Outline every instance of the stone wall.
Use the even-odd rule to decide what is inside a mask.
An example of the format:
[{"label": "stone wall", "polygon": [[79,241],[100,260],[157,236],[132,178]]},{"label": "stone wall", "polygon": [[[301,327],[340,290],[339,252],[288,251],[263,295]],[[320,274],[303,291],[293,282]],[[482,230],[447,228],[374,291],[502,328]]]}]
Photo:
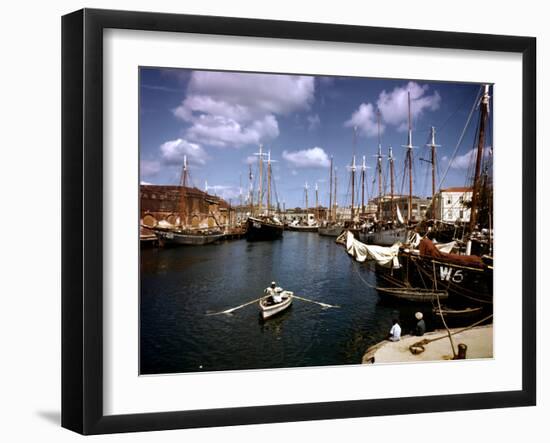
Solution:
[{"label": "stone wall", "polygon": [[142,223],[150,226],[162,220],[166,221],[172,224],[199,227],[212,227],[227,224],[229,215],[229,204],[221,198],[206,193],[196,188],[183,188],[179,186],[140,185],[140,218]]}]

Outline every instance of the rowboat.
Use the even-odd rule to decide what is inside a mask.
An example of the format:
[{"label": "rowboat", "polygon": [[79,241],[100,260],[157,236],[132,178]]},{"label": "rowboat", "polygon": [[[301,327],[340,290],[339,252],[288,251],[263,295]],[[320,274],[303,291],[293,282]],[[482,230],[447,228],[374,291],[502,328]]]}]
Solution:
[{"label": "rowboat", "polygon": [[473,316],[478,314],[482,311],[483,307],[470,307],[462,309],[454,309],[446,307],[441,307],[441,309],[434,307],[433,311],[435,315],[439,316],[443,315],[446,318],[460,318]]},{"label": "rowboat", "polygon": [[445,300],[448,298],[448,293],[444,290],[436,290],[423,288],[395,287],[376,287],[376,290],[382,294],[406,301],[421,303],[428,303],[438,299]]},{"label": "rowboat", "polygon": [[153,228],[153,230],[158,239],[166,245],[206,245],[223,239],[224,235],[222,232],[216,231],[194,232],[181,230]]},{"label": "rowboat", "polygon": [[283,291],[281,295],[283,300],[279,303],[273,303],[272,297],[266,297],[262,299],[259,303],[260,310],[263,320],[267,319],[285,310],[291,306],[293,299],[293,292],[289,291]]}]

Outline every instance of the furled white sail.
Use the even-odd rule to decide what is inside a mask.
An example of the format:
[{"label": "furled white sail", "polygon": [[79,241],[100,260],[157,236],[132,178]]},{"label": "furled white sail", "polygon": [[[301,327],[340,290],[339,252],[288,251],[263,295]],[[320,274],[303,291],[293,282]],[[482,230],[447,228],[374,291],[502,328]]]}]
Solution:
[{"label": "furled white sail", "polygon": [[375,260],[380,266],[396,269],[400,267],[398,256],[399,248],[402,243],[397,243],[390,247],[386,247],[373,245],[367,245],[354,238],[354,236],[351,232],[347,231],[346,236],[346,247],[347,251],[356,261],[363,262],[367,260]]},{"label": "furled white sail", "polygon": [[413,249],[416,249],[420,243],[422,236],[416,232],[412,231],[409,234],[409,236],[407,242]]},{"label": "furled white sail", "polygon": [[399,223],[404,224],[404,220],[402,216],[401,212],[398,205],[396,203],[396,208],[397,216]]}]

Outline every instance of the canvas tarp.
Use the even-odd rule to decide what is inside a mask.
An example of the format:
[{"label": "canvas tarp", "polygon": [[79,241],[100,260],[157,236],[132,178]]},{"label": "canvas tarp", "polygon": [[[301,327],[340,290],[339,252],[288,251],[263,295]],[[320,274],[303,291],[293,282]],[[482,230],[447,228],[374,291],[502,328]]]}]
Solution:
[{"label": "canvas tarp", "polygon": [[354,236],[349,230],[346,234],[346,247],[347,251],[356,261],[363,262],[367,260],[374,260],[381,266],[395,269],[400,267],[398,256],[400,244],[399,242],[390,247],[386,247],[373,245],[367,245],[354,238]]},{"label": "canvas tarp", "polygon": [[484,266],[483,260],[480,257],[471,255],[462,255],[447,253],[440,251],[432,241],[427,238],[423,238],[420,243],[419,248],[420,255],[430,257],[451,263],[459,265],[483,268]]}]

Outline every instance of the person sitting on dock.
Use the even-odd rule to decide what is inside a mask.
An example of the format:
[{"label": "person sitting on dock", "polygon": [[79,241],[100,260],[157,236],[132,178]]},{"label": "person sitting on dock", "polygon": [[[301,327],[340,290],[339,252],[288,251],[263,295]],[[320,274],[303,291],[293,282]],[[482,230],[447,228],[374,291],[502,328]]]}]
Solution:
[{"label": "person sitting on dock", "polygon": [[415,331],[415,335],[418,336],[422,336],[425,334],[426,330],[426,325],[424,320],[423,319],[423,315],[420,311],[415,313],[415,318],[418,320],[416,326]]},{"label": "person sitting on dock", "polygon": [[397,319],[394,318],[392,321],[393,326],[390,330],[388,337],[388,340],[393,341],[398,341],[400,340],[401,332],[401,328],[399,324]]},{"label": "person sitting on dock", "polygon": [[269,295],[270,295],[272,300],[274,304],[281,303],[282,301],[282,288],[276,286],[276,282],[274,281],[273,280],[270,287],[266,288],[264,292]]}]

